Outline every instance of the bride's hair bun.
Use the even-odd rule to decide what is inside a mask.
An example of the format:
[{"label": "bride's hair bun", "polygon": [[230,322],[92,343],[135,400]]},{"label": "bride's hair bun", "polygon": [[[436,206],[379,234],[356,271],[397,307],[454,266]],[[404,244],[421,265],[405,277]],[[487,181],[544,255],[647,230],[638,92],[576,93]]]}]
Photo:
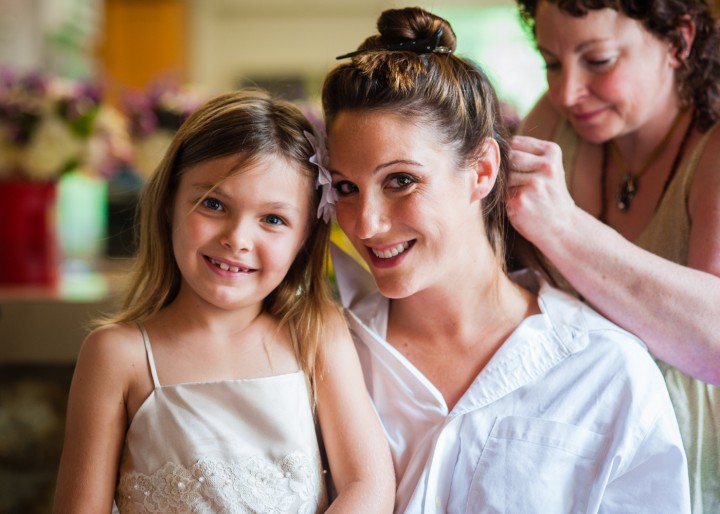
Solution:
[{"label": "bride's hair bun", "polygon": [[377,22],[377,27],[379,34],[367,38],[357,50],[366,50],[404,42],[419,41],[430,39],[437,33],[438,29],[442,29],[442,35],[438,45],[453,51],[456,45],[456,38],[451,26],[445,19],[428,12],[418,7],[407,7],[409,8],[385,10],[380,16]]}]

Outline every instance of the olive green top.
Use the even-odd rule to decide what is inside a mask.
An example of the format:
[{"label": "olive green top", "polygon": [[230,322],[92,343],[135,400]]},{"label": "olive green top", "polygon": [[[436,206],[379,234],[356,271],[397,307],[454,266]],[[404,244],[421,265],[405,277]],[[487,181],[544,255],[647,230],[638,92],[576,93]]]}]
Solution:
[{"label": "olive green top", "polygon": [[[666,363],[658,361],[659,366],[664,375],[677,417],[685,448],[688,462],[693,514],[720,514],[720,389],[692,378]],[[654,254],[681,265],[687,265],[691,224],[688,208],[688,199],[697,166],[706,144],[717,124],[707,132],[687,157],[683,158],[678,168],[649,223],[633,243]],[[562,149],[567,184],[571,183],[572,174],[578,172],[574,165],[580,137],[566,120],[558,128],[554,140]],[[569,286],[551,266],[551,273],[562,288]]]}]

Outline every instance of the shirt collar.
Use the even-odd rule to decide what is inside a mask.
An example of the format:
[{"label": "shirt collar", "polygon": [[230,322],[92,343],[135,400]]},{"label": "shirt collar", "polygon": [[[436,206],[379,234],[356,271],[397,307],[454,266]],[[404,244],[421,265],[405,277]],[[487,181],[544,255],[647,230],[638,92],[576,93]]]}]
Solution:
[{"label": "shirt collar", "polygon": [[[516,283],[537,294],[541,313],[524,320],[496,353],[453,411],[453,415],[487,404],[540,377],[569,356],[585,348],[589,344],[587,308],[582,302],[552,286],[538,274],[529,270],[514,273],[511,277]],[[356,334],[366,343],[370,342],[375,348],[379,344],[388,346],[391,354],[398,355],[394,348],[384,341],[387,332],[388,300],[379,293],[371,274],[352,257],[333,244],[331,254],[342,305],[353,313],[353,318],[358,321],[363,333]]]},{"label": "shirt collar", "polygon": [[[378,317],[384,322],[379,334],[384,337],[386,333],[386,313],[388,300],[380,294],[372,276],[358,261],[332,242],[330,250],[336,275],[336,279],[343,307],[350,310],[365,324],[371,327],[378,327]],[[587,322],[585,314],[586,306],[566,293],[553,287],[540,274],[527,270],[512,273],[511,278],[519,285],[532,292],[538,294],[538,300],[541,312],[549,318],[549,322],[560,341],[567,344],[570,349],[580,333],[586,330]]]}]

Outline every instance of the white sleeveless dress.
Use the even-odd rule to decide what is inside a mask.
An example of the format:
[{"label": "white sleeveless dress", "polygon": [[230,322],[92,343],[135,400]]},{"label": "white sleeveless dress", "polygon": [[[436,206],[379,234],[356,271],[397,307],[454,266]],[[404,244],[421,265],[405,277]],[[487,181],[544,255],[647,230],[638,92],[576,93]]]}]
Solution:
[{"label": "white sleeveless dress", "polygon": [[122,456],[115,502],[121,514],[154,513],[315,513],[326,510],[327,496],[320,454],[306,381],[303,371],[262,378],[160,386],[150,343],[145,329],[141,326],[154,388],[137,412],[128,430]]}]

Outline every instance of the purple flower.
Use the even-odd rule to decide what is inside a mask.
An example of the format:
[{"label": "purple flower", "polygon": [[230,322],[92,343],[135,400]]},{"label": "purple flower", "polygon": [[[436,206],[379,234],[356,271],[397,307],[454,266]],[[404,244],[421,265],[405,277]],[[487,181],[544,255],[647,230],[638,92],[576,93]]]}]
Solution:
[{"label": "purple flower", "polygon": [[309,162],[316,165],[319,169],[316,188],[321,188],[321,198],[318,206],[317,217],[323,219],[325,223],[329,222],[335,210],[335,204],[337,200],[337,191],[333,188],[331,176],[327,168],[328,162],[328,158],[326,144],[326,139],[322,133],[317,136],[305,130],[304,134],[310,143],[314,150],[314,154],[309,158]]}]

